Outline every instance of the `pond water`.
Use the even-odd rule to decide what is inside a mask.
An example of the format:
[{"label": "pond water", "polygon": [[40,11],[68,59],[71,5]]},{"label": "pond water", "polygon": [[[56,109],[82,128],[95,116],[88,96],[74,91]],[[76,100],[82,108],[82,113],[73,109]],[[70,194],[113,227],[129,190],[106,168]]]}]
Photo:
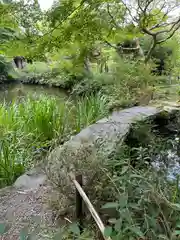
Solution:
[{"label": "pond water", "polygon": [[173,136],[175,137],[171,140],[169,140],[171,143],[169,147],[169,148],[164,151],[160,152],[158,156],[156,156],[156,157],[152,163],[153,166],[156,170],[165,172],[168,180],[173,181],[177,179],[180,175],[180,154],[179,150],[180,144],[180,138],[177,136]]},{"label": "pond water", "polygon": [[68,99],[68,96],[65,91],[62,90],[58,88],[37,85],[33,85],[18,83],[13,83],[9,84],[6,84],[0,85],[0,101],[1,103],[5,101],[6,102],[10,102],[20,97],[24,97],[24,96],[36,94],[37,95],[45,95],[51,97],[56,97],[61,100],[64,101]]}]

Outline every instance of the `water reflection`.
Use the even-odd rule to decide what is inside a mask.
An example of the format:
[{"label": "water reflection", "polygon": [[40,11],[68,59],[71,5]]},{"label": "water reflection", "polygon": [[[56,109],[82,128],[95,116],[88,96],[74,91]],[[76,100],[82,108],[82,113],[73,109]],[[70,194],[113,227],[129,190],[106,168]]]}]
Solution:
[{"label": "water reflection", "polygon": [[35,85],[26,85],[19,83],[14,83],[12,84],[8,84],[0,85],[0,102],[4,102],[4,101],[9,103],[10,102],[13,100],[15,100],[20,97],[24,97],[28,95],[34,95],[34,94],[38,96],[39,95],[47,95],[50,97],[56,97],[62,100],[63,101],[68,99],[68,97],[66,93],[58,88],[54,88],[50,87]]},{"label": "water reflection", "polygon": [[175,136],[174,140],[172,140],[172,144],[170,149],[168,149],[164,152],[163,153],[161,152],[152,163],[153,166],[156,170],[166,172],[167,179],[171,181],[173,181],[177,179],[177,178],[180,174],[180,157],[178,153],[179,143],[179,137]]}]

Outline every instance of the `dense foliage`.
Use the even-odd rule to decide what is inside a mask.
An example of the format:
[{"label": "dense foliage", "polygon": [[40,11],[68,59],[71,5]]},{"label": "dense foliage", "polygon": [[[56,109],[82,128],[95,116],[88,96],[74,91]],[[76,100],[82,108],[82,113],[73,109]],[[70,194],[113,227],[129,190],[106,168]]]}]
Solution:
[{"label": "dense foliage", "polygon": [[[1,133],[0,146],[0,188],[12,184],[18,176],[31,166],[46,152],[57,144],[61,144],[83,128],[104,116],[112,109],[142,104],[147,104],[153,99],[156,89],[164,85],[170,87],[170,83],[176,83],[176,78],[180,72],[180,0],[167,1],[159,0],[132,0],[128,1],[120,0],[56,0],[50,10],[42,11],[37,0],[22,0],[18,1],[4,0],[0,3],[0,78],[2,82],[10,78],[17,78],[25,83],[42,84],[64,88],[69,91],[72,96],[78,96],[74,104],[70,102],[60,103],[54,98],[32,96],[14,101],[9,104],[0,104],[0,129]],[[180,208],[177,203],[180,198],[178,185],[179,177],[175,183],[166,182],[165,173],[160,176],[151,166],[147,166],[146,161],[162,153],[161,148],[157,148],[162,140],[151,133],[150,139],[143,145],[145,141],[135,148],[128,145],[121,149],[119,155],[108,161],[106,165],[96,171],[100,174],[97,189],[93,190],[99,205],[105,204],[103,208],[115,210],[115,216],[108,215],[108,227],[105,234],[113,239],[175,239],[179,234],[179,220],[178,213]],[[86,230],[81,236],[77,225],[74,231],[65,229],[65,239],[72,239],[73,235],[80,239],[97,239],[96,231]],[[33,64],[13,72],[12,62],[13,56],[22,56],[32,60]],[[138,162],[139,166],[132,166],[132,161]],[[170,80],[169,75],[174,78]]]},{"label": "dense foliage", "polygon": [[[119,2],[110,0],[101,1],[55,1],[51,9],[46,12],[42,12],[37,0],[28,1],[22,0],[18,2],[12,1],[5,1],[1,2],[0,6],[3,13],[0,18],[0,28],[1,53],[12,60],[12,56],[21,55],[36,61],[50,61],[53,68],[54,63],[65,82],[58,85],[67,87],[71,89],[80,87],[80,93],[84,85],[84,79],[89,79],[89,85],[95,86],[92,79],[96,78],[96,74],[105,74],[112,79],[114,85],[118,82],[114,80],[114,75],[121,75],[118,69],[113,67],[117,62],[123,60],[123,64],[131,62],[133,67],[138,59],[137,65],[146,63],[147,71],[154,66],[148,67],[153,63],[158,65],[158,69],[153,72],[161,74],[174,70],[180,57],[176,47],[179,40],[179,27],[180,22],[178,13],[179,1],[171,1],[171,4],[159,1],[157,6],[155,5],[156,1],[152,0],[147,2],[141,1],[131,1],[127,4],[124,0]],[[100,88],[104,83],[100,82]],[[138,38],[139,42],[134,39]],[[128,74],[132,74],[129,70]]]},{"label": "dense foliage", "polygon": [[[141,51],[141,57],[143,56],[145,62],[149,62],[152,56],[158,55],[154,53],[158,51],[160,45],[162,49],[162,55],[173,51],[172,46],[166,47],[168,40],[172,38],[176,45],[177,34],[179,27],[179,17],[178,13],[179,1],[171,1],[171,6],[163,1],[159,1],[157,7],[154,0],[146,2],[140,1],[131,1],[127,4],[122,1],[91,1],[90,3],[87,1],[56,1],[48,12],[45,13],[41,11],[37,0],[27,1],[22,0],[17,3],[12,1],[1,3],[1,7],[3,12],[1,16],[1,34],[5,30],[11,31],[11,36],[13,36],[13,30],[16,35],[14,39],[10,38],[9,34],[4,35],[6,39],[4,46],[4,52],[10,56],[13,54],[22,55],[29,55],[40,61],[45,55],[54,60],[60,61],[61,69],[64,66],[67,71],[77,73],[90,68],[88,61],[97,61],[95,56],[100,53],[98,57],[99,63],[103,64],[112,53],[107,54],[103,51],[110,49],[120,53],[121,57],[123,55],[119,44],[125,42],[132,52],[133,50],[131,42],[134,38],[140,38]],[[63,59],[67,56],[70,58],[68,62]],[[134,3],[134,10],[131,8]],[[162,56],[157,57],[162,59]]]}]

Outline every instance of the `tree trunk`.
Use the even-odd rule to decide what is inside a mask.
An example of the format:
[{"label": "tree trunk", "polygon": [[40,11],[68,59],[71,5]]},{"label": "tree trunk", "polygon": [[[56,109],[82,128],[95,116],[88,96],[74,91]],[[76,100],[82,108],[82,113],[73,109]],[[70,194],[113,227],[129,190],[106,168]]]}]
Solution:
[{"label": "tree trunk", "polygon": [[147,64],[151,57],[152,53],[155,48],[157,43],[156,38],[155,36],[153,39],[153,41],[149,50],[146,56],[145,57],[145,61],[144,59],[145,64]]}]

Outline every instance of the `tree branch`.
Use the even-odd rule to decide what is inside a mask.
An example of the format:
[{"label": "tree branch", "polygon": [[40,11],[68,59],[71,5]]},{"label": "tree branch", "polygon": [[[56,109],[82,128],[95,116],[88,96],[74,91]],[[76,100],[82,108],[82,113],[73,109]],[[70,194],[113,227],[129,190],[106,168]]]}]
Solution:
[{"label": "tree branch", "polygon": [[123,0],[122,1],[122,3],[125,8],[128,12],[133,21],[136,21],[134,22],[138,23],[138,18],[136,18],[136,17],[132,15],[131,10],[127,7],[126,2],[125,4]]},{"label": "tree branch", "polygon": [[166,41],[171,38],[180,27],[180,23],[173,31],[169,36],[164,39],[157,42],[157,44],[160,44]]},{"label": "tree branch", "polygon": [[180,28],[180,16],[177,21],[170,23],[169,22],[170,26],[172,24],[171,28],[168,30],[164,30],[157,32],[157,34],[168,33],[172,31],[175,33],[174,31],[174,28],[177,29],[175,31],[178,30],[179,26]]},{"label": "tree branch", "polygon": [[107,4],[107,11],[112,21],[113,25],[117,28],[119,28],[119,27],[115,20],[110,11],[110,6],[111,5]]},{"label": "tree branch", "polygon": [[117,50],[119,48],[117,46],[112,44],[106,40],[104,40],[104,43],[113,48]]}]

